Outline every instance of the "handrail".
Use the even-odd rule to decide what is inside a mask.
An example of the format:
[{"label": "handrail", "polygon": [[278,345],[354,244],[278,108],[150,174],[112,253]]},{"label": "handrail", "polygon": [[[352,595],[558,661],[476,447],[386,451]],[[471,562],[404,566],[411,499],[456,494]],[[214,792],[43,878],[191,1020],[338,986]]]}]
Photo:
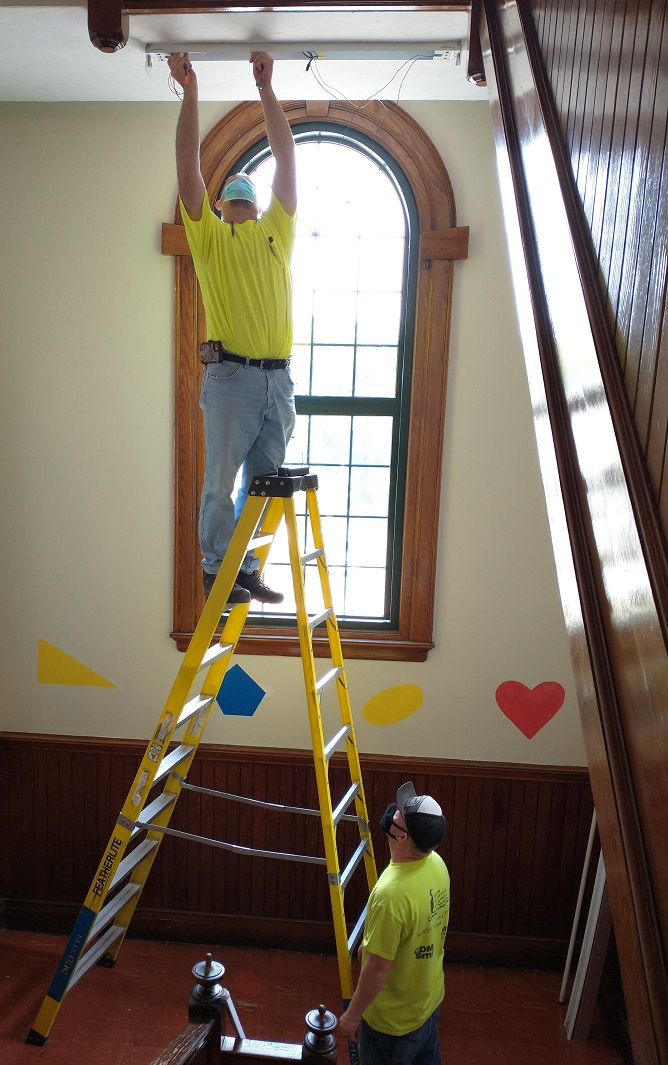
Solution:
[{"label": "handrail", "polygon": [[212,1033],[217,1026],[215,1019],[197,1022],[189,1021],[186,1025],[158,1055],[152,1060],[151,1065],[194,1065],[199,1054],[205,1048]]}]

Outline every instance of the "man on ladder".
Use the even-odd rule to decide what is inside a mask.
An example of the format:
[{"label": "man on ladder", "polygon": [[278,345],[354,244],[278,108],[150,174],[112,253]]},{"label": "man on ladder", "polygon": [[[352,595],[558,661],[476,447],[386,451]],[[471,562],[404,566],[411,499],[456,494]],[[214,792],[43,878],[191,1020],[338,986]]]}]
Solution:
[{"label": "man on ladder", "polygon": [[[269,208],[261,214],[252,180],[241,173],[228,178],[218,203],[222,219],[212,210],[200,169],[200,153],[197,78],[186,53],[169,56],[170,73],[184,91],[176,133],[176,163],[181,212],[203,299],[209,340],[201,345],[201,361],[205,364],[200,402],[204,418],[205,471],[200,504],[199,529],[205,597],[209,594],[255,475],[275,474],[282,465],[295,422],[293,384],[288,370],[292,343],[292,292],[290,263],[295,237],[297,205],[295,147],[288,121],[272,87],[273,59],[263,51],[249,55],[264,114],[268,140],[276,163]],[[258,571],[257,557],[247,554],[227,602],[228,607],[251,600],[280,604],[284,595],[267,587]],[[236,476],[243,466],[242,482],[234,504],[232,498]]]}]

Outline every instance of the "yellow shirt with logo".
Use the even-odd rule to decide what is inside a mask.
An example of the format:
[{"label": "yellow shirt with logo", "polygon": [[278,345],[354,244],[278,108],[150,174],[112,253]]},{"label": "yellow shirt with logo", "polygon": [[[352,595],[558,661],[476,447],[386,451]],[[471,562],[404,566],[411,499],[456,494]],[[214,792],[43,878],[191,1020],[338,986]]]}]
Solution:
[{"label": "yellow shirt with logo", "polygon": [[432,852],[421,859],[411,862],[391,863],[382,873],[372,891],[368,904],[362,948],[362,965],[370,952],[393,962],[383,988],[363,1013],[364,1020],[375,1030],[391,1035],[404,1035],[422,1026],[444,998],[443,954],[450,909],[450,877],[444,862],[438,854]]},{"label": "yellow shirt with logo", "polygon": [[229,350],[251,358],[289,358],[292,346],[292,289],[290,262],[295,238],[296,216],[289,216],[273,194],[268,208],[259,219],[232,225],[224,222],[211,209],[205,191],[200,221],[192,221],[181,201],[181,212],[202,295],[207,323],[207,339],[220,341]]}]

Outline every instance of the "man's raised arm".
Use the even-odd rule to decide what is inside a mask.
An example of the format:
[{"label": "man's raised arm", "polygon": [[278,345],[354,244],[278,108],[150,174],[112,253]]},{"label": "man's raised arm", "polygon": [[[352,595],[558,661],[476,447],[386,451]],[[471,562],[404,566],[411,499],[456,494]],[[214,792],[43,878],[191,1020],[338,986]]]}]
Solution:
[{"label": "man's raised arm", "polygon": [[290,127],[282,107],[275,95],[272,84],[273,58],[265,52],[252,52],[249,59],[253,66],[253,73],[262,104],[268,140],[276,164],[272,187],[274,194],[288,215],[295,215],[297,204],[296,169],[295,146]]},{"label": "man's raised arm", "polygon": [[183,88],[183,98],[176,131],[176,161],[178,188],[181,199],[190,218],[197,222],[201,216],[205,187],[200,168],[200,143],[198,105],[198,88],[196,75],[190,65],[188,55],[175,53],[169,56],[169,67],[174,80]]}]

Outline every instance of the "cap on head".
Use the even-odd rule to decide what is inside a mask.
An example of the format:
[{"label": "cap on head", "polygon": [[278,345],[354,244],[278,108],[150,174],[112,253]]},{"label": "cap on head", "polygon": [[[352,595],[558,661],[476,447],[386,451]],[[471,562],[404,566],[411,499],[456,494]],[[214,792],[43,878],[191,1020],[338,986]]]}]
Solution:
[{"label": "cap on head", "polygon": [[252,181],[248,178],[242,175],[234,178],[225,186],[222,197],[223,201],[236,200],[244,200],[252,202],[256,202],[256,190]]},{"label": "cap on head", "polygon": [[396,796],[397,805],[406,825],[409,835],[417,847],[424,852],[428,852],[439,844],[445,836],[446,828],[446,821],[439,804],[429,795],[416,795],[415,788],[413,782],[407,782],[398,789]]}]

